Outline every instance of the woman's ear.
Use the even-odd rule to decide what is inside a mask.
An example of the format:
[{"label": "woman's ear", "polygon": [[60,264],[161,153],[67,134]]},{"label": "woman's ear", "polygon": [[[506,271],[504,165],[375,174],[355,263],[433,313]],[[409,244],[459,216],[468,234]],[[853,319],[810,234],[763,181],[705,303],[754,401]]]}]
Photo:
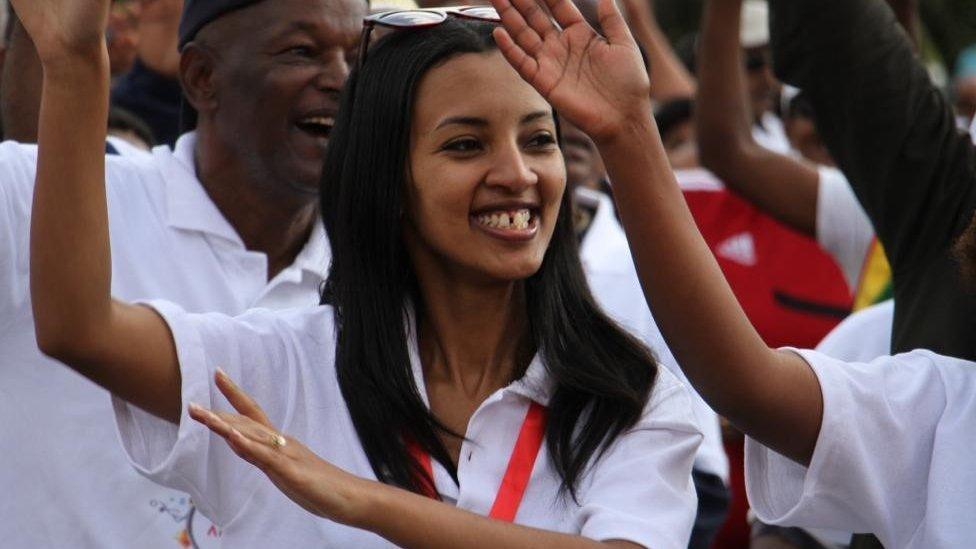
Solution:
[{"label": "woman's ear", "polygon": [[202,114],[214,111],[218,104],[216,90],[215,75],[216,57],[208,48],[196,42],[190,42],[183,49],[180,61],[179,76],[187,100],[198,113]]}]

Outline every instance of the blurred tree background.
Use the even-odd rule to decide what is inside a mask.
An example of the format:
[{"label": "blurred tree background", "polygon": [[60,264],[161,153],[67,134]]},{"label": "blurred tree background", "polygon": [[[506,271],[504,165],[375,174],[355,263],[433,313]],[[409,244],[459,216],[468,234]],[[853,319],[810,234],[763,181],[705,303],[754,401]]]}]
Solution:
[{"label": "blurred tree background", "polygon": [[[926,45],[925,51],[938,56],[937,60],[943,63],[951,75],[958,53],[965,47],[976,43],[976,0],[917,0],[919,16]],[[703,0],[653,0],[660,24],[673,43],[695,32],[699,25],[702,10]]]}]

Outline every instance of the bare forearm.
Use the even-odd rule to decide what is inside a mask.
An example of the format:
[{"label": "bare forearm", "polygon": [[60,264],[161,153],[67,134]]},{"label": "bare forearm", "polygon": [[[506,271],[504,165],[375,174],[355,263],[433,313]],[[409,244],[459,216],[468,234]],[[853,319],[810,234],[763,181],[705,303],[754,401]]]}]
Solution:
[{"label": "bare forearm", "polygon": [[691,97],[695,94],[696,86],[694,76],[688,71],[677,57],[669,41],[655,20],[634,24],[634,31],[635,35],[647,54],[653,83],[651,90],[651,98],[656,101],[662,102],[670,100]]},{"label": "bare forearm", "polygon": [[111,268],[104,182],[104,147],[108,106],[109,67],[106,48],[102,47],[83,54],[45,62],[39,125],[39,150],[31,233],[31,292],[39,343],[48,350],[60,353],[60,339],[70,334],[104,325],[111,310],[110,286]]},{"label": "bare forearm", "polygon": [[668,166],[656,129],[649,119],[644,127],[635,127],[611,142],[599,145],[614,185],[615,197],[647,299],[672,352],[689,379],[710,405],[748,434],[801,463],[809,459],[819,431],[821,400],[818,383],[812,372],[798,356],[773,351],[765,345],[747,319],[698,230]]},{"label": "bare forearm", "polygon": [[705,9],[699,47],[698,66],[699,85],[696,104],[695,117],[702,158],[720,166],[722,152],[729,148],[741,148],[752,143],[751,128],[753,116],[748,102],[742,56],[738,33],[742,0],[708,0]]},{"label": "bare forearm", "polygon": [[731,188],[771,216],[810,236],[815,235],[817,198],[819,175],[815,169],[796,159],[767,150],[756,143],[752,137],[752,121],[754,117],[748,99],[746,79],[738,33],[742,0],[710,0],[706,5],[699,58],[700,78],[695,115],[701,162]]},{"label": "bare forearm", "polygon": [[638,547],[633,544],[625,542],[602,543],[578,536],[548,531],[495,520],[399,489],[376,483],[369,483],[371,493],[367,507],[368,511],[355,526],[373,531],[399,546],[436,549],[460,547],[492,549],[511,548],[544,548],[553,547],[587,549],[606,547]]}]

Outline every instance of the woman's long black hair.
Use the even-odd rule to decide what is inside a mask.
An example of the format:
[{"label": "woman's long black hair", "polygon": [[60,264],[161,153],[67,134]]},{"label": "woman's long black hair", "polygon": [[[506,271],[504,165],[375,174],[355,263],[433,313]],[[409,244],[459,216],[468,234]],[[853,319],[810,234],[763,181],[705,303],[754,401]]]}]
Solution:
[{"label": "woman's long black hair", "polygon": [[[456,55],[495,51],[491,24],[453,19],[430,29],[393,32],[370,49],[368,62],[350,78],[328,148],[322,179],[322,213],[333,250],[331,271],[321,299],[334,306],[338,333],[336,364],[339,384],[371,466],[381,481],[423,493],[430,480],[407,451],[406,441],[412,440],[452,471],[451,460],[436,433],[448,432],[426,408],[414,380],[408,349],[409,330],[416,330],[406,320],[411,304],[423,308],[402,233],[412,109],[419,81],[428,70]],[[650,352],[602,313],[590,294],[580,262],[572,224],[570,196],[566,192],[552,240],[539,271],[524,282],[532,342],[542,356],[554,389],[548,408],[546,432],[547,447],[564,488],[576,497],[576,484],[590,461],[640,418],[658,368]]]}]

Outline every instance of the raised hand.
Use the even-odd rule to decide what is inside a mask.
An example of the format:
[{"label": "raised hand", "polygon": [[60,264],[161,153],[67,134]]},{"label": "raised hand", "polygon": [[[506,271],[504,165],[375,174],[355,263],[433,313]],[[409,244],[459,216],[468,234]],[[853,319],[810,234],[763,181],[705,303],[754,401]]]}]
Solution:
[{"label": "raised hand", "polygon": [[111,0],[11,0],[12,5],[26,31],[32,38],[42,62],[50,62],[65,59],[70,59],[77,55],[87,56],[102,51],[105,46],[105,32]]},{"label": "raised hand", "polygon": [[343,471],[323,460],[298,441],[282,434],[273,426],[260,406],[222,371],[218,371],[215,380],[218,387],[238,413],[214,412],[192,404],[188,407],[190,416],[224,438],[236,454],[261,470],[288,497],[311,513],[339,522],[345,522],[350,512],[351,493],[364,491],[361,485],[369,482]]},{"label": "raised hand", "polygon": [[608,141],[635,121],[646,122],[651,115],[649,97],[650,83],[637,46],[613,0],[599,0],[598,15],[606,37],[602,37],[591,28],[570,0],[544,0],[552,17],[534,0],[490,0],[502,18],[502,27],[495,30],[495,38],[503,55],[522,77],[551,103],[553,107],[588,134],[598,143]]}]

